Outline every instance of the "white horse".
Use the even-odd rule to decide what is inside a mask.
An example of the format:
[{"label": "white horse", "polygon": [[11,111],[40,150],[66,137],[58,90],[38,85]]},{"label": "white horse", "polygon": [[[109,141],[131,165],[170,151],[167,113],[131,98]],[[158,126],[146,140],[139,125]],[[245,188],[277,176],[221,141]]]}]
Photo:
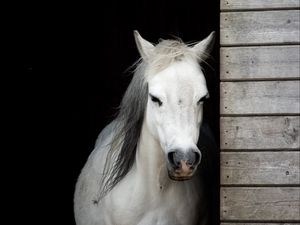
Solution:
[{"label": "white horse", "polygon": [[193,46],[184,44],[179,40],[163,40],[155,46],[141,37],[135,30],[135,39],[141,58],[136,68],[135,73],[122,101],[118,117],[102,131],[97,139],[95,147],[79,177],[76,187],[74,202],[76,225],[185,225],[206,224],[201,212],[205,204],[201,182],[196,171],[201,159],[201,153],[197,145],[203,113],[203,101],[209,96],[205,78],[200,65],[206,60],[212,48],[214,37],[214,31],[205,39]]}]

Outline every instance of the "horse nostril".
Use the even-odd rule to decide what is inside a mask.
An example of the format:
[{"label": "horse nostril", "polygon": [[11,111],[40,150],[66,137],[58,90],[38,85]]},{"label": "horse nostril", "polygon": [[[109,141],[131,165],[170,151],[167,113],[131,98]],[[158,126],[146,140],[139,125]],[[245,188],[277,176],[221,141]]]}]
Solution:
[{"label": "horse nostril", "polygon": [[168,158],[169,162],[173,165],[175,164],[174,157],[175,152],[169,152],[168,154]]},{"label": "horse nostril", "polygon": [[176,152],[172,151],[174,152],[169,152],[168,155],[168,159],[171,165],[177,168],[180,166],[180,160],[177,160],[176,157]]},{"label": "horse nostril", "polygon": [[195,157],[194,165],[196,165],[200,163],[201,159],[201,153],[195,152],[194,151]]},{"label": "horse nostril", "polygon": [[201,154],[197,152],[192,151],[188,154],[188,158],[187,163],[192,166],[199,164],[199,163],[201,159]]}]

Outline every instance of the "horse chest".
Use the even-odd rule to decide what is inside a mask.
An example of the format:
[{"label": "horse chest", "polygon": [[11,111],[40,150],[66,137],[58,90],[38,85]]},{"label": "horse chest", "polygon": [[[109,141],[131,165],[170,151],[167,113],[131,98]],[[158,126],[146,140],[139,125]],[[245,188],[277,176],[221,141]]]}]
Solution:
[{"label": "horse chest", "polygon": [[[167,190],[159,189],[155,192],[152,192],[144,188],[142,191],[136,192],[132,188],[127,190],[129,192],[124,192],[117,194],[114,195],[112,205],[106,208],[112,208],[111,221],[113,221],[119,225],[129,225],[133,224],[144,225],[181,225],[192,224],[195,219],[197,204],[195,193],[191,193],[191,189],[187,190],[178,191],[178,187],[174,188],[169,187]],[[174,192],[179,193],[178,195],[174,195]]]}]

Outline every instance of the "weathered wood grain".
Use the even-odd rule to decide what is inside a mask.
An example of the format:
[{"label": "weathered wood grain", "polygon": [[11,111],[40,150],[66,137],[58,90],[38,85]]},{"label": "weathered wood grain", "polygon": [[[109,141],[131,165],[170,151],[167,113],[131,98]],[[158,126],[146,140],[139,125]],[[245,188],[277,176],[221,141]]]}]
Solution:
[{"label": "weathered wood grain", "polygon": [[262,11],[248,12],[225,12],[221,13],[220,17],[220,42],[222,46],[227,45],[240,45],[251,44],[253,45],[281,43],[300,43],[300,33],[299,29],[300,11],[298,10],[285,10],[283,11],[268,11],[260,12]]},{"label": "weathered wood grain", "polygon": [[271,81],[249,82],[221,82],[220,87],[220,110],[221,114],[257,114],[296,113],[300,113],[300,80],[296,81]]},{"label": "weathered wood grain", "polygon": [[300,3],[299,0],[221,0],[220,3],[221,10],[232,10],[251,9],[267,9],[286,8],[293,8],[300,7]]},{"label": "weathered wood grain", "polygon": [[264,116],[262,117],[221,117],[220,122],[220,145],[221,149],[300,149],[300,116]]},{"label": "weathered wood grain", "polygon": [[300,187],[274,187],[266,188],[262,187],[256,188],[250,188],[244,187],[240,188],[236,187],[221,187],[221,210],[220,214],[221,220],[240,220],[249,221],[253,220],[266,221],[272,221],[276,220],[283,221],[295,221],[300,220]]},{"label": "weathered wood grain", "polygon": [[247,185],[270,185],[274,184],[279,185],[287,185],[294,184],[292,185],[300,184],[300,152],[221,152],[221,159],[220,163],[221,169],[221,184],[230,185],[242,185],[240,184]]},{"label": "weathered wood grain", "polygon": [[282,46],[248,47],[224,47],[220,49],[220,74],[221,80],[228,80],[232,79],[237,80],[265,79],[296,78],[300,78],[300,45],[294,46]]}]

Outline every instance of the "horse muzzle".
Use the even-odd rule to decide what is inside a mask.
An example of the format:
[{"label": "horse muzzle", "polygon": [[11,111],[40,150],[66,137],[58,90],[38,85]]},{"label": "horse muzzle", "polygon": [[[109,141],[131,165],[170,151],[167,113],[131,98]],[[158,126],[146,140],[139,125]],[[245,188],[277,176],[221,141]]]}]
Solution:
[{"label": "horse muzzle", "polygon": [[195,150],[191,149],[186,152],[179,150],[171,151],[168,155],[168,174],[171,180],[182,181],[191,179],[200,163],[201,159],[201,154],[199,150]]}]

